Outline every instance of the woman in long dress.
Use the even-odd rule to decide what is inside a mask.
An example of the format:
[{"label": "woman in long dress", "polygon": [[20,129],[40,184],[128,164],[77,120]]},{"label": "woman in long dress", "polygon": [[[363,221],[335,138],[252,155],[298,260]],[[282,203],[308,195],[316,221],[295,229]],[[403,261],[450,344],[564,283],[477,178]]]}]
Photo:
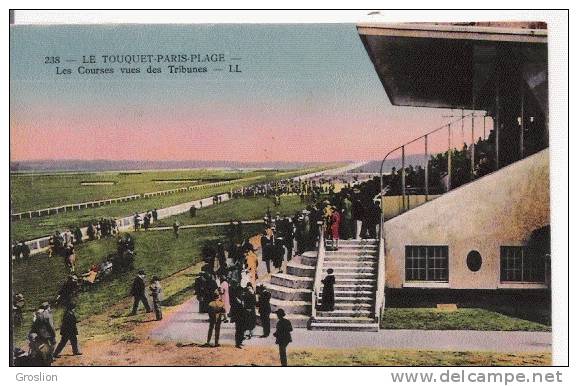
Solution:
[{"label": "woman in long dress", "polygon": [[222,300],[224,304],[226,315],[224,322],[228,322],[228,318],[230,311],[229,288],[229,284],[226,277],[225,276],[221,276],[220,281],[219,292]]},{"label": "woman in long dress", "polygon": [[245,254],[246,260],[245,264],[246,264],[248,272],[249,277],[249,281],[252,285],[253,288],[256,288],[257,273],[258,259],[253,249],[248,249]]},{"label": "woman in long dress", "polygon": [[333,269],[329,268],[327,272],[327,276],[322,280],[323,285],[324,284],[321,303],[321,310],[326,311],[334,311],[335,298],[334,291],[335,277],[333,274]]},{"label": "woman in long dress", "polygon": [[333,241],[333,247],[336,251],[338,247],[339,237],[339,232],[341,220],[341,216],[340,214],[335,207],[332,207],[333,211],[331,215],[331,238]]}]

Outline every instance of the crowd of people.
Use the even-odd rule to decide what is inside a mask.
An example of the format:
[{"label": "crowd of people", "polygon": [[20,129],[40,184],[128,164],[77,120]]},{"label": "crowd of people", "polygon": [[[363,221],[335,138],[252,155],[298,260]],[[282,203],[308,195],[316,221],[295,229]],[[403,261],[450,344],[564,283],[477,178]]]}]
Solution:
[{"label": "crowd of people", "polygon": [[256,197],[260,196],[267,197],[272,197],[274,201],[274,206],[280,206],[280,199],[282,195],[296,194],[300,196],[302,202],[304,202],[310,197],[314,200],[318,200],[324,194],[330,194],[334,193],[336,189],[333,178],[321,178],[304,180],[296,179],[284,179],[272,182],[255,184],[232,191],[232,198],[249,197]]},{"label": "crowd of people", "polygon": [[[263,329],[263,338],[271,334],[270,317],[272,313],[271,294],[264,286],[258,284],[258,265],[265,264],[268,273],[282,272],[283,264],[299,254],[316,248],[319,235],[319,226],[323,225],[326,238],[333,241],[333,248],[339,248],[338,239],[374,238],[379,218],[379,203],[374,200],[380,186],[377,179],[349,185],[336,192],[334,181],[330,178],[320,178],[313,181],[285,180],[266,185],[258,184],[236,193],[245,196],[264,194],[271,198],[273,207],[280,206],[281,194],[299,194],[306,208],[290,215],[267,208],[263,217],[264,229],[258,238],[247,240],[243,222],[232,219],[226,227],[225,237],[222,241],[207,245],[202,249],[203,267],[194,284],[195,293],[199,302],[199,311],[209,315],[209,330],[207,336],[207,344],[213,340],[218,347],[221,323],[235,323],[235,346],[241,348],[245,340],[253,338],[258,319]],[[117,236],[117,251],[100,264],[93,264],[87,272],[76,273],[74,246],[83,240],[80,229],[54,234],[51,238],[49,256],[62,255],[69,270],[69,275],[59,291],[54,303],[64,309],[61,327],[61,340],[57,347],[50,304],[43,304],[34,314],[33,326],[29,332],[29,353],[20,352],[16,357],[34,364],[49,365],[69,341],[74,355],[80,355],[77,337],[75,306],[78,292],[86,285],[93,284],[120,267],[123,271],[132,269],[135,257],[134,238],[128,234],[120,234],[115,219],[102,219],[89,225],[87,235],[89,239]],[[145,272],[140,270],[129,288],[134,300],[131,315],[135,315],[141,303],[146,312],[154,312],[157,320],[162,320],[162,289],[159,277],[153,276],[151,282],[147,284]],[[290,341],[292,327],[283,310],[279,309],[275,336],[282,364],[286,364],[286,348]],[[321,308],[329,310],[333,308],[331,273],[324,279],[325,287]],[[145,228],[156,220],[157,209],[147,212],[142,218],[135,213],[135,229]],[[13,303],[15,319],[22,323],[24,298],[20,293]],[[188,211],[192,217],[196,216],[197,207]],[[177,238],[179,225],[175,223],[173,230]],[[26,252],[20,246],[20,256]],[[256,252],[261,247],[261,256]]]},{"label": "crowd of people", "polygon": [[[74,355],[82,355],[80,351],[77,338],[78,333],[75,310],[79,292],[86,286],[90,286],[112,273],[114,266],[124,266],[131,269],[134,258],[134,239],[128,234],[120,234],[117,240],[117,252],[109,256],[101,263],[92,265],[86,273],[75,273],[74,243],[66,243],[66,234],[57,233],[51,238],[55,241],[51,250],[65,257],[65,264],[69,270],[69,274],[53,299],[43,302],[32,315],[32,324],[28,334],[28,352],[16,347],[14,353],[14,358],[16,366],[50,366],[54,359],[58,357],[69,341]],[[13,298],[12,313],[14,326],[21,326],[25,320],[24,312],[25,298],[21,293],[16,293]],[[64,310],[60,327],[61,341],[56,346],[56,337],[53,312],[51,303]]]},{"label": "crowd of people", "polygon": [[139,213],[135,212],[133,216],[133,222],[134,230],[137,231],[140,229],[147,230],[149,229],[152,223],[158,221],[158,210],[156,209],[148,210],[142,217]]}]

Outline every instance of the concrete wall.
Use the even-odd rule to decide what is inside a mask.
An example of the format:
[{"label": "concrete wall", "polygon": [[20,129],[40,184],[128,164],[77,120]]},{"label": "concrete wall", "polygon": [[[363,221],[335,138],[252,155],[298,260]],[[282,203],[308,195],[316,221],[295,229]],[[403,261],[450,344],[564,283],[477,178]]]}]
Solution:
[{"label": "concrete wall", "polygon": [[[478,180],[447,193],[434,200],[385,222],[386,268],[386,283],[389,288],[415,287],[464,289],[539,288],[544,286],[537,284],[500,283],[500,246],[514,246],[526,244],[532,231],[550,223],[549,196],[549,150],[546,149],[521,161],[517,162]],[[449,283],[435,283],[405,282],[405,245],[449,245]],[[466,256],[472,250],[478,250],[482,257],[482,265],[480,271],[471,272],[466,265]]]}]

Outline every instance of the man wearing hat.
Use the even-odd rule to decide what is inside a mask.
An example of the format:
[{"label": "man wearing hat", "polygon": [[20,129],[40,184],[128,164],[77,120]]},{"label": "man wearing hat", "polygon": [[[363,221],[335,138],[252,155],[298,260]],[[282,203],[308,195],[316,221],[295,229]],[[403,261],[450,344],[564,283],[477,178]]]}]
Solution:
[{"label": "man wearing hat", "polygon": [[142,302],[145,308],[147,313],[151,311],[146,295],[145,290],[146,286],[145,281],[145,272],[142,270],[140,270],[134,280],[132,286],[131,290],[131,294],[134,298],[133,308],[130,316],[136,315],[139,303]]},{"label": "man wearing hat", "polygon": [[215,343],[214,347],[219,347],[219,341],[221,322],[226,317],[224,301],[223,303],[218,292],[214,292],[212,300],[208,305],[209,309],[209,327],[206,345],[204,346],[209,347],[212,336],[213,330],[215,331]]},{"label": "man wearing hat", "polygon": [[79,288],[77,275],[70,275],[66,281],[60,289],[57,296],[57,302],[62,305],[66,307],[70,303],[71,303],[76,295]]},{"label": "man wearing hat", "polygon": [[68,306],[63,316],[62,322],[60,330],[61,335],[61,339],[54,352],[53,358],[58,358],[60,353],[63,349],[68,341],[70,341],[74,355],[83,355],[79,350],[77,338],[78,333],[77,326],[77,321],[76,316],[74,312],[75,304],[71,302]]},{"label": "man wearing hat", "polygon": [[273,334],[276,338],[276,343],[279,347],[279,351],[281,366],[287,366],[287,355],[286,350],[287,346],[292,340],[291,336],[292,326],[290,321],[285,318],[285,311],[280,308],[275,312],[278,318],[278,321],[276,325],[276,330],[274,334]]},{"label": "man wearing hat", "polygon": [[40,310],[41,309],[42,309],[44,318],[48,321],[52,328],[54,329],[54,320],[52,310],[50,304],[46,301],[41,304]]}]

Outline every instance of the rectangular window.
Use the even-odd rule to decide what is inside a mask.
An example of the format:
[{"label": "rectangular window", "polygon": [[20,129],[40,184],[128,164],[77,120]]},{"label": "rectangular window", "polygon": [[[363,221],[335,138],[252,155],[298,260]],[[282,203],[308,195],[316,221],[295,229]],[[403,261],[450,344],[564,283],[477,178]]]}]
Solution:
[{"label": "rectangular window", "polygon": [[500,278],[501,282],[520,282],[545,283],[545,261],[543,256],[534,256],[528,252],[527,248],[523,246],[500,246],[500,259],[501,263]]},{"label": "rectangular window", "polygon": [[448,246],[406,246],[406,257],[405,259],[406,281],[429,281],[448,282]]}]

